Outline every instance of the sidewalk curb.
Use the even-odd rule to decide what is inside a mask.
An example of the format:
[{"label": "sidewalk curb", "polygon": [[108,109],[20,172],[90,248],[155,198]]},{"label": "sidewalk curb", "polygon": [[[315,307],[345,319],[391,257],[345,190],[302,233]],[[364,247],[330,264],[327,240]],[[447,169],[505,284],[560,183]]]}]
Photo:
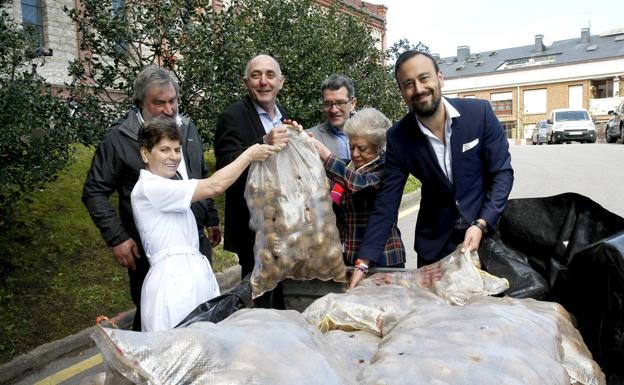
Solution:
[{"label": "sidewalk curb", "polygon": [[[31,371],[43,368],[48,364],[58,358],[70,353],[94,344],[91,335],[95,329],[95,325],[70,336],[44,344],[34,349],[27,353],[21,355],[6,363],[0,365],[0,384],[8,383],[21,377]],[[226,269],[222,272],[215,273],[217,281],[222,292],[231,288],[241,280],[241,273],[240,266],[236,265]],[[129,329],[132,324],[135,312],[135,308],[118,314],[114,317],[109,319],[110,323],[113,323],[121,329]]]}]

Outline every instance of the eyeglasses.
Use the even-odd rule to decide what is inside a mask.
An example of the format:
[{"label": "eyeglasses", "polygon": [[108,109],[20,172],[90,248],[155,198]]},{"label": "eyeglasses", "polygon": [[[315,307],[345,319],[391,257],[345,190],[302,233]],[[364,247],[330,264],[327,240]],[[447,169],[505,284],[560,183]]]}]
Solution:
[{"label": "eyeglasses", "polygon": [[323,108],[327,110],[329,110],[333,108],[333,106],[335,106],[340,109],[342,109],[354,98],[350,98],[346,100],[325,101],[323,103]]}]

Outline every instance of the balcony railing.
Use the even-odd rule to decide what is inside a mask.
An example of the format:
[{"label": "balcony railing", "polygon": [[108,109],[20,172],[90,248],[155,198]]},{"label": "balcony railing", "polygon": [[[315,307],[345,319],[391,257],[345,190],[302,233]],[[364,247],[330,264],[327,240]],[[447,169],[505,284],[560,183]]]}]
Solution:
[{"label": "balcony railing", "polygon": [[595,98],[589,99],[589,111],[592,117],[604,115],[608,115],[608,111],[615,110],[618,105],[624,100],[624,97],[611,97],[607,98]]}]

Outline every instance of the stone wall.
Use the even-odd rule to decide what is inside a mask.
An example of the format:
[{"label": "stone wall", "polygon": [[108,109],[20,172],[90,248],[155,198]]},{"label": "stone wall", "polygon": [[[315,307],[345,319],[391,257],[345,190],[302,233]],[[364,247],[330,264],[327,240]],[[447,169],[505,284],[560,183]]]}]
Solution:
[{"label": "stone wall", "polygon": [[[37,72],[46,78],[49,83],[57,85],[61,85],[71,80],[66,72],[70,61],[76,58],[78,54],[77,33],[75,24],[72,22],[63,9],[65,6],[70,9],[75,7],[76,0],[42,0],[42,14],[44,37],[44,48],[52,50],[53,55],[49,57],[45,57],[45,64],[37,68]],[[16,22],[21,23],[22,17],[20,0],[14,0],[12,10]]]}]

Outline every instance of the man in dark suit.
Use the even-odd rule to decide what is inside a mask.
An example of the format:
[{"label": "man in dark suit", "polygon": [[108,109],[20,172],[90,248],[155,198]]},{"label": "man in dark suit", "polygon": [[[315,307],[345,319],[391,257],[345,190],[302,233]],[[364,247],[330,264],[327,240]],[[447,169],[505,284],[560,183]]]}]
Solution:
[{"label": "man in dark suit", "polygon": [[[412,111],[388,130],[385,171],[383,187],[377,197],[374,211],[370,217],[359,255],[361,264],[365,266],[381,256],[392,224],[396,219],[405,183],[409,174],[414,175],[422,184],[420,208],[415,231],[415,249],[418,254],[418,265],[422,266],[439,260],[454,250],[459,244],[471,251],[477,250],[483,236],[494,228],[506,205],[513,183],[513,173],[507,138],[489,103],[483,100],[442,98],[441,91],[444,81],[435,59],[429,54],[417,51],[407,51],[398,58],[395,67],[395,76],[404,100]],[[354,272],[350,286],[354,287],[362,277],[364,268]]]},{"label": "man in dark suit", "polygon": [[[283,85],[284,79],[278,62],[270,55],[258,55],[248,62],[243,80],[249,95],[229,106],[218,116],[214,145],[218,169],[222,168],[233,161],[246,149],[255,143],[264,143],[281,146],[285,146],[288,140],[286,127],[282,123],[286,113],[277,102],[277,96]],[[255,234],[249,227],[250,216],[244,196],[244,192],[247,178],[246,170],[226,192],[224,232],[224,249],[237,253],[243,277],[252,272],[254,265],[253,249],[255,241]]]}]

